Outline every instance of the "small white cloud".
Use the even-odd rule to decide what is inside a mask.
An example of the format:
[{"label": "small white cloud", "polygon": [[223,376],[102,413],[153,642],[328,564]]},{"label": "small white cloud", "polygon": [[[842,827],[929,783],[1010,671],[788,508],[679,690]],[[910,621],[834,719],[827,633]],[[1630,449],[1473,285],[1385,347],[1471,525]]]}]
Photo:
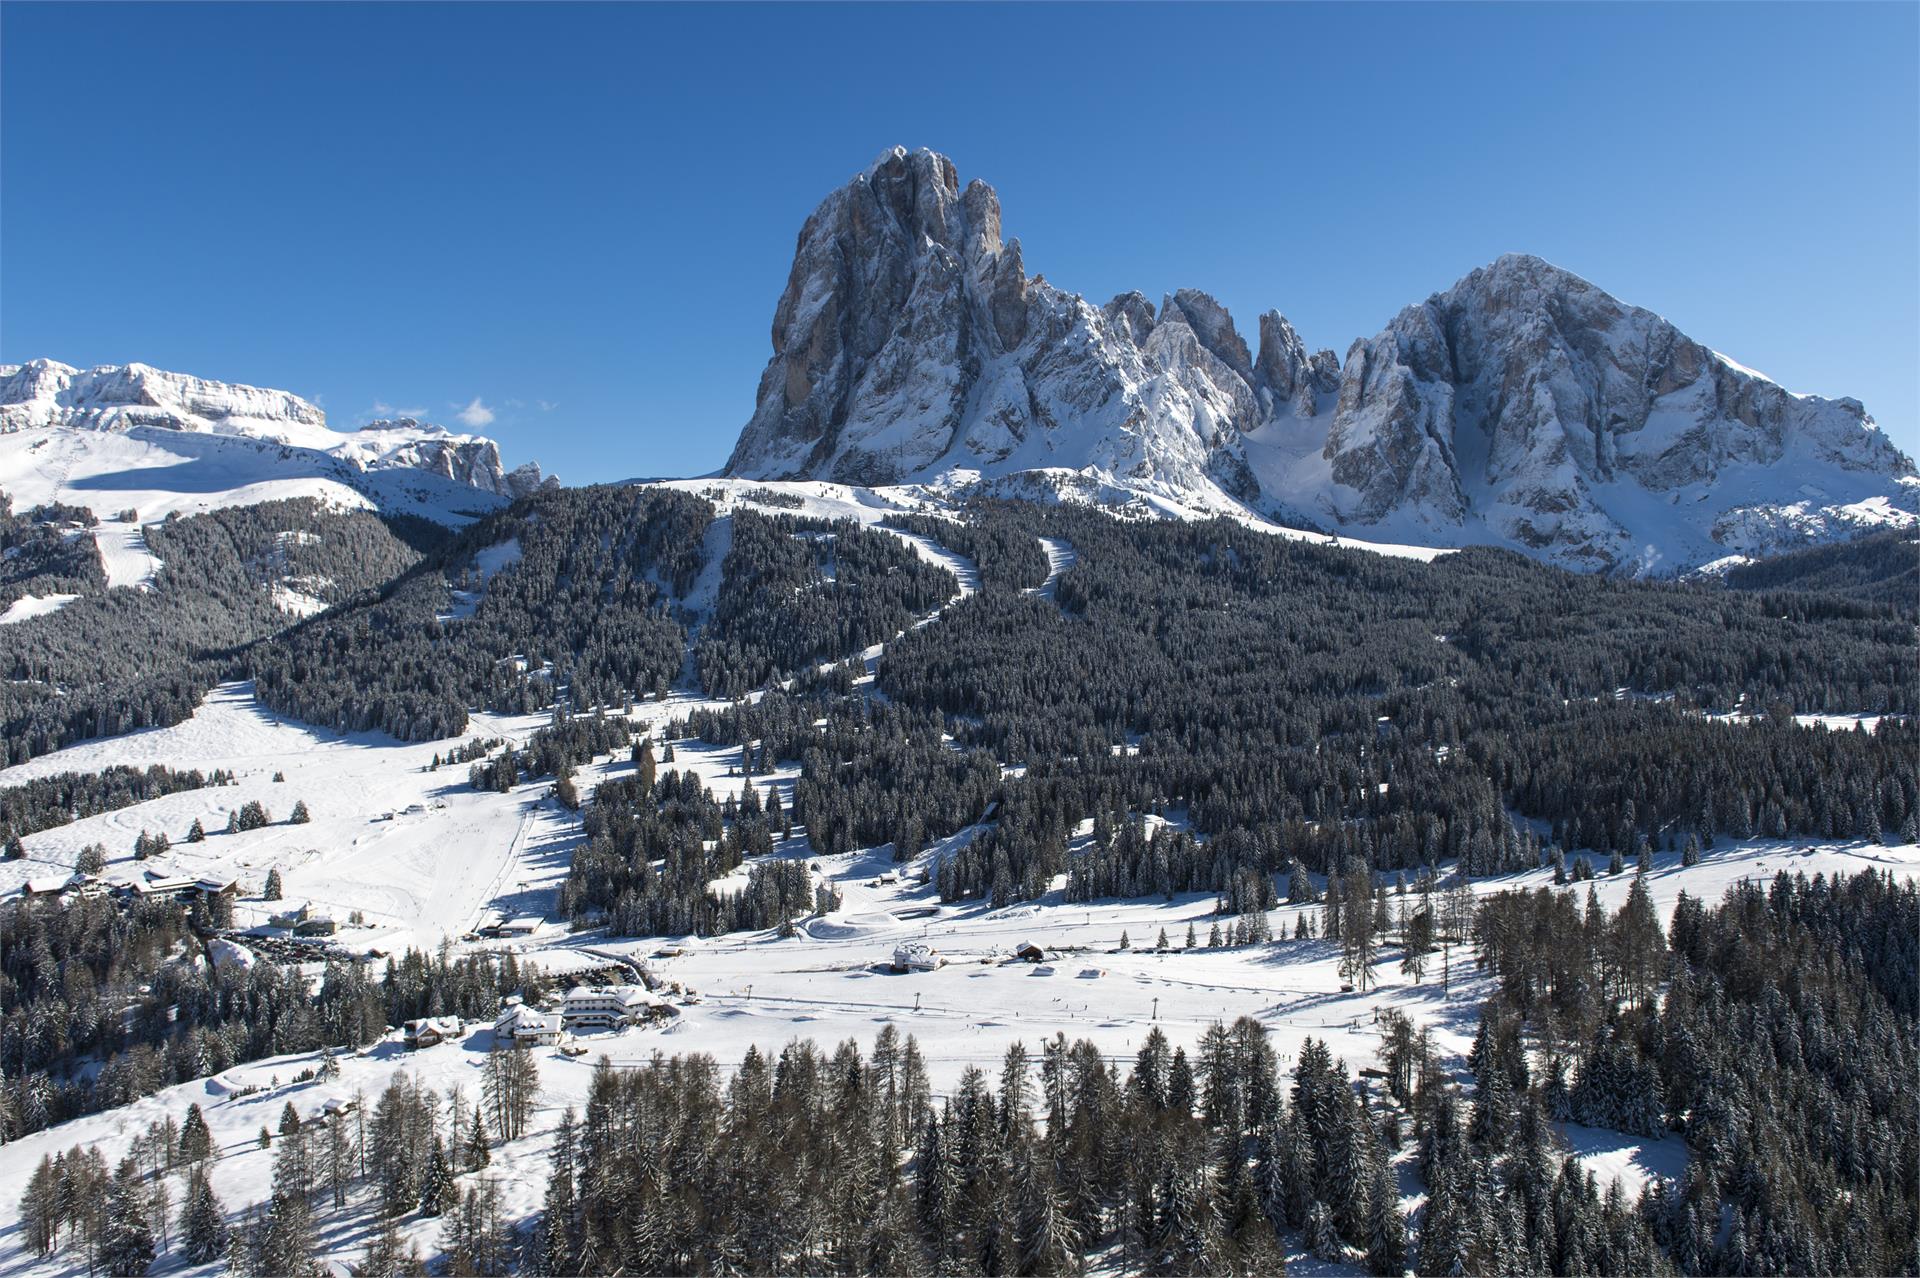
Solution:
[{"label": "small white cloud", "polygon": [[455,414],[458,420],[469,427],[478,428],[491,424],[495,419],[495,413],[483,403],[481,398],[477,396]]},{"label": "small white cloud", "polygon": [[429,410],[424,407],[397,406],[384,401],[374,401],[370,409],[360,415],[362,421],[403,419],[412,418],[417,420],[427,418]]},{"label": "small white cloud", "polygon": [[560,406],[556,403],[543,400],[537,401],[539,409],[543,412],[551,412],[556,410]]}]

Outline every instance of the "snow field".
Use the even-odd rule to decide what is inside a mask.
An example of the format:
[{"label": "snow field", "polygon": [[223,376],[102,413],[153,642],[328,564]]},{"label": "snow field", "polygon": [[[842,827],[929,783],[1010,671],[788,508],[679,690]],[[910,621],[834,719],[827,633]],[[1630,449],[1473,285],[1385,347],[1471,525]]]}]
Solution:
[{"label": "snow field", "polygon": [[[161,563],[146,547],[142,527],[175,514],[189,516],[227,507],[283,499],[312,498],[339,510],[375,508],[426,517],[451,526],[463,525],[477,513],[505,504],[498,496],[414,467],[358,470],[367,459],[364,439],[316,427],[286,426],[287,442],[239,434],[180,431],[140,425],[122,430],[46,427],[0,433],[0,489],[10,495],[16,512],[54,501],[91,508],[101,521],[94,533],[111,586],[137,587],[151,582]],[[126,508],[137,511],[137,523],[121,523],[115,516]]]},{"label": "snow field", "polygon": [[71,594],[55,593],[46,596],[26,595],[13,601],[0,615],[0,625],[12,625],[56,612],[80,596]]},{"label": "snow field", "polygon": [[[829,519],[848,518],[871,525],[893,514],[918,513],[950,518],[953,490],[979,478],[977,472],[955,472],[935,483],[860,488],[818,481],[766,481],[719,477],[681,480],[647,481],[648,486],[668,487],[712,498],[726,515],[734,504],[744,503],[766,511]],[[1240,506],[1199,508],[1173,500],[1151,502],[1154,512],[1161,518],[1202,519],[1223,515],[1254,530],[1289,539],[1342,547],[1427,562],[1452,552],[1449,547],[1366,540],[1293,528],[1263,517]],[[756,490],[765,490],[800,499],[800,507],[761,506],[749,495]],[[1082,472],[1037,468],[1033,475],[1078,481],[1087,478]],[[1137,498],[1141,495],[1127,489],[1127,495]],[[1055,564],[1061,571],[1071,563]]]}]

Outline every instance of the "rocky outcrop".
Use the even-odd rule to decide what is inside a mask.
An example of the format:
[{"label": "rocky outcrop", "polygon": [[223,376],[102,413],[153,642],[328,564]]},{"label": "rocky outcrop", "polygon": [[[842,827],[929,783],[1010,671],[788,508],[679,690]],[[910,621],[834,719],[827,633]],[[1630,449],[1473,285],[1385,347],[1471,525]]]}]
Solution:
[{"label": "rocky outcrop", "polygon": [[84,371],[50,360],[40,359],[16,366],[0,366],[0,433],[52,427],[121,432],[149,429],[194,432],[262,440],[325,454],[351,472],[416,469],[499,497],[514,498],[538,489],[544,481],[536,464],[505,471],[496,442],[481,436],[460,434],[411,418],[376,421],[351,434],[332,431],[319,407],[289,392],[208,380],[137,364],[100,366]]},{"label": "rocky outcrop", "polygon": [[543,476],[537,463],[525,463],[511,471],[505,470],[497,443],[486,437],[451,433],[437,425],[406,418],[370,422],[353,435],[351,445],[342,445],[336,454],[353,459],[362,469],[409,468],[425,471],[470,487],[511,499],[525,496],[545,486],[557,486],[557,479]]}]

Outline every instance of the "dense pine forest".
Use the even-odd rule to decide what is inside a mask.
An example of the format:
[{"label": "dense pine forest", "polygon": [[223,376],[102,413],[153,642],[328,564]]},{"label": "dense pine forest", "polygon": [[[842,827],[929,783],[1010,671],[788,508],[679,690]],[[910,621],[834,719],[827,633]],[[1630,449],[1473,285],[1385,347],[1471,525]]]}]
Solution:
[{"label": "dense pine forest", "polygon": [[60,594],[85,595],[105,588],[105,575],[91,537],[69,535],[73,527],[89,527],[97,524],[92,511],[81,508],[42,506],[16,514],[10,497],[0,492],[0,604],[8,604],[30,593],[43,597]]},{"label": "dense pine forest", "polygon": [[785,515],[768,518],[744,507],[734,513],[719,595],[695,655],[701,686],[710,696],[737,697],[827,659],[839,658],[888,639],[953,596],[958,586],[950,572],[928,564],[896,538],[861,528],[850,521],[803,520]]},{"label": "dense pine forest", "polygon": [[[1069,834],[1085,820],[1100,823],[1094,851],[1115,856],[1113,838],[1145,813],[1181,814],[1199,837],[1128,862],[1102,879],[1113,896],[1227,890],[1237,874],[1281,871],[1293,858],[1320,873],[1356,858],[1381,871],[1459,861],[1476,875],[1531,867],[1562,850],[1629,856],[1729,837],[1913,838],[1920,829],[1919,734],[1909,719],[1917,700],[1911,626],[1896,607],[1826,594],[1751,595],[1714,586],[1618,582],[1571,576],[1501,552],[1461,552],[1429,566],[1285,541],[1228,524],[1128,524],[1089,512],[989,505],[959,532],[924,518],[909,525],[975,552],[984,589],[888,646],[879,663],[880,700],[853,697],[826,679],[688,718],[686,733],[802,765],[793,813],[822,852],[891,841],[903,858],[997,810],[988,830],[941,863],[942,895],[1012,904],[1072,868]],[[1051,601],[1032,592],[1045,570],[1039,535],[1070,541],[1078,558]],[[1794,712],[1883,712],[1875,732],[1836,732],[1795,724]],[[666,853],[652,844],[612,852],[636,868]],[[609,908],[607,874],[574,901]],[[1024,774],[996,779],[963,759],[1021,766]]]},{"label": "dense pine forest", "polygon": [[81,739],[113,736],[183,721],[218,680],[246,675],[241,649],[288,626],[294,619],[276,605],[272,587],[295,582],[300,593],[326,604],[338,604],[381,586],[419,559],[415,546],[439,535],[416,521],[387,519],[362,511],[341,512],[304,498],[231,508],[146,526],[147,547],[161,562],[151,589],[106,589],[91,536],[67,540],[67,553],[86,565],[75,582],[60,568],[26,579],[37,594],[84,585],[80,598],[29,625],[8,627],[0,646],[6,681],[0,688],[0,738],[6,764],[20,763]]},{"label": "dense pine forest", "polygon": [[[247,654],[263,702],[294,717],[346,730],[380,729],[404,740],[430,740],[464,732],[469,708],[521,713],[551,705],[558,686],[597,701],[662,691],[680,670],[685,632],[667,608],[671,593],[688,589],[701,564],[700,545],[711,511],[705,503],[676,493],[600,488],[542,496],[466,530],[448,546],[384,589],[379,600],[296,627]],[[494,576],[484,580],[478,557],[491,550],[502,561]]]}]

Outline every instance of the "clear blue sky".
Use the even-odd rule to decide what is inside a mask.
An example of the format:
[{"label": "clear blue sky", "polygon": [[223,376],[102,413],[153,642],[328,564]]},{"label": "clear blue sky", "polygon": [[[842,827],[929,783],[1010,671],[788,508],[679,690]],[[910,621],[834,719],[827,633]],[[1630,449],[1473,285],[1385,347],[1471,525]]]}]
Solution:
[{"label": "clear blue sky", "polygon": [[135,6],[7,4],[0,11],[0,362],[44,355],[79,364],[133,361],[302,392],[346,426],[389,406],[449,422],[478,400],[512,462],[534,458],[572,481],[707,471],[720,465],[748,414],[799,225],[819,199],[891,144],[934,147],[996,186],[1029,269],[1094,298],[1196,285],[1220,295],[1250,332],[1256,311],[1277,305],[1314,345],[1339,349],[1501,251],[1534,251],[1798,390],[1859,397],[1906,450],[1920,450],[1920,195],[1915,5],[1077,7]]}]

